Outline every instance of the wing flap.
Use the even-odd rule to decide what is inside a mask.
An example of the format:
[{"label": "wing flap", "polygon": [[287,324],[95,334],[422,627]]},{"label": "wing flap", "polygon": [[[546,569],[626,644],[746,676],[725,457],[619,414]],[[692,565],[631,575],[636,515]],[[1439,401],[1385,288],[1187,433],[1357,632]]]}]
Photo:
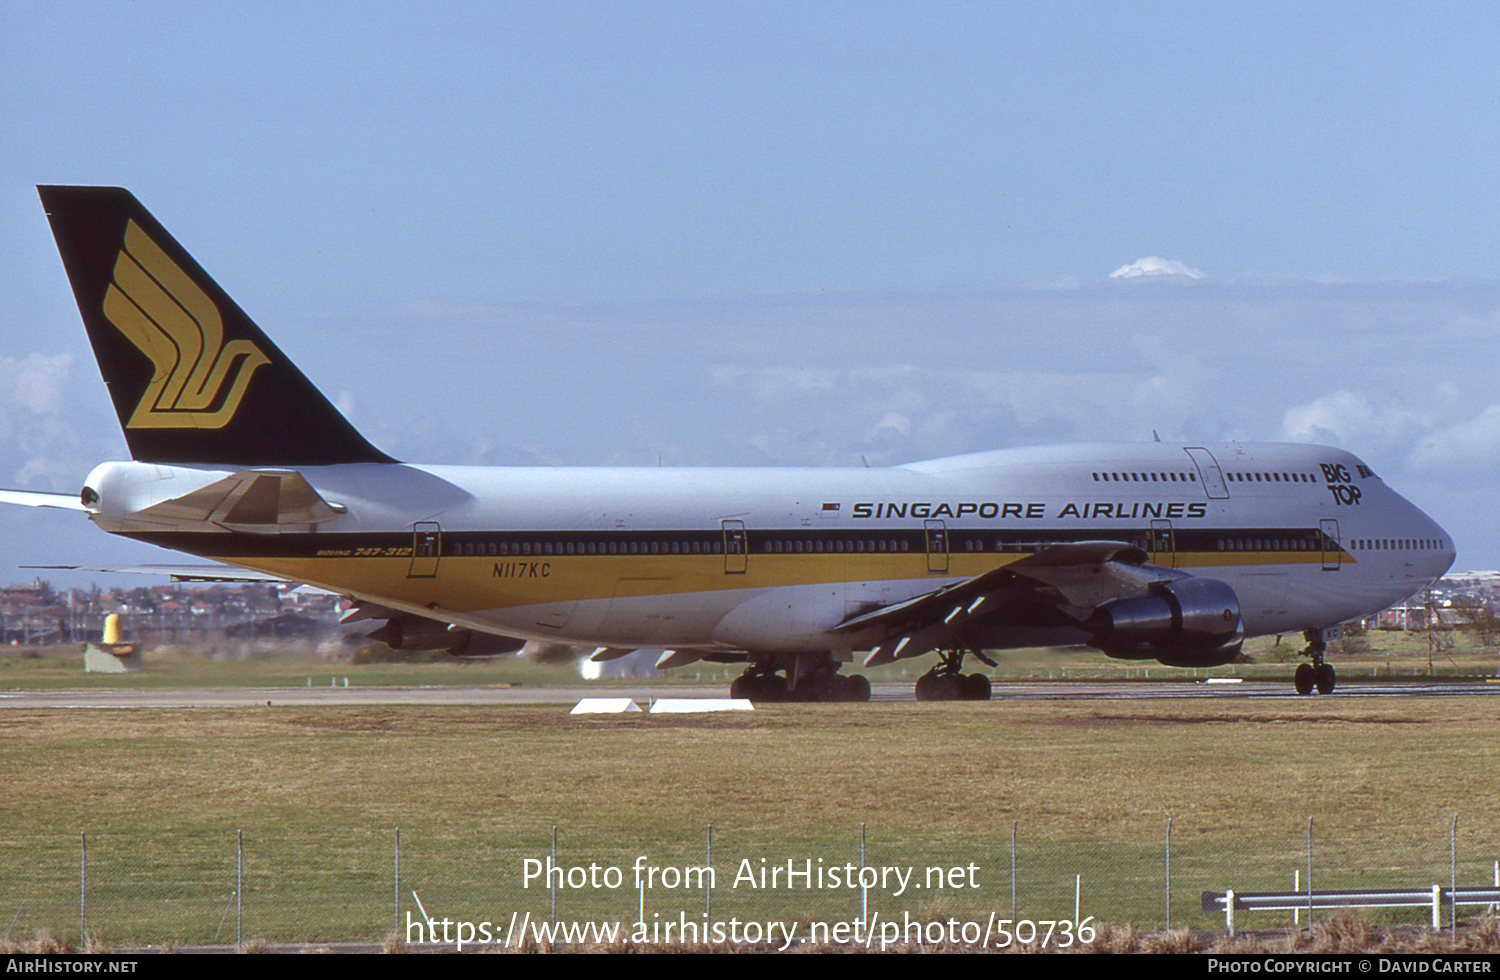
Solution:
[{"label": "wing flap", "polygon": [[1185,573],[1149,564],[1149,555],[1138,547],[1117,542],[1098,541],[1052,545],[1013,563],[1006,568],[1014,575],[1054,589],[1068,604],[1079,609],[1091,609],[1111,599],[1136,597],[1145,594],[1152,583],[1186,577]]},{"label": "wing flap", "polygon": [[866,667],[921,655],[956,640],[967,624],[996,610],[1002,594],[1026,594],[1080,622],[1089,618],[1097,607],[1111,600],[1145,596],[1153,583],[1187,577],[1185,573],[1148,564],[1148,554],[1136,546],[1114,541],[1090,541],[1050,545],[982,574],[900,602],[852,616],[833,628],[832,633],[878,639],[865,661]]},{"label": "wing flap", "polygon": [[1012,577],[1007,568],[999,568],[959,583],[950,585],[910,599],[848,618],[830,631],[841,634],[855,633],[878,627],[894,628],[910,624],[928,623],[949,619],[970,604]]},{"label": "wing flap", "polygon": [[859,632],[876,627],[894,627],[913,623],[925,625],[978,613],[983,599],[1005,586],[1023,582],[1052,587],[1071,605],[1091,608],[1106,599],[1145,593],[1146,583],[1181,574],[1147,565],[1147,553],[1134,546],[1119,542],[1099,541],[1051,545],[978,576],[918,596],[908,600],[853,616],[834,627],[832,632],[843,634]]}]

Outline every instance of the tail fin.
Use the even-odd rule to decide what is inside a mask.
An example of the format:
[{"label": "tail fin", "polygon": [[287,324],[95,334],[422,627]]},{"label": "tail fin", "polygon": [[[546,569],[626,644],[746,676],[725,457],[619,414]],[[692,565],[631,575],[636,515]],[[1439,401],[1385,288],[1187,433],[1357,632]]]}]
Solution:
[{"label": "tail fin", "polygon": [[145,462],[285,466],[394,461],[367,442],[126,189],[105,187],[42,186],[38,189],[96,356],[133,457]]}]

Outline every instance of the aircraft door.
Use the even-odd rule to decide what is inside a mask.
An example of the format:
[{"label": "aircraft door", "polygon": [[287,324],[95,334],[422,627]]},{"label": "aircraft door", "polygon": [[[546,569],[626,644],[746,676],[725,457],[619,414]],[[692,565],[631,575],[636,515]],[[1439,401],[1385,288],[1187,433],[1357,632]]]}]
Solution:
[{"label": "aircraft door", "polygon": [[1207,497],[1211,499],[1226,499],[1230,496],[1228,488],[1216,459],[1206,448],[1191,447],[1184,449],[1195,465]]},{"label": "aircraft door", "polygon": [[414,536],[411,565],[408,574],[408,578],[435,578],[441,551],[441,536],[440,525],[435,522],[417,522],[413,524]]},{"label": "aircraft door", "polygon": [[1341,556],[1342,552],[1337,519],[1321,519],[1320,525],[1322,544],[1322,570],[1338,570],[1341,566]]},{"label": "aircraft door", "polygon": [[937,520],[928,520],[924,522],[927,558],[927,568],[930,573],[947,573],[949,565],[948,560],[948,541],[945,522]]},{"label": "aircraft door", "polygon": [[1151,528],[1149,540],[1152,563],[1160,567],[1176,568],[1175,539],[1174,528],[1169,520],[1154,519],[1151,523]]},{"label": "aircraft door", "polygon": [[725,574],[744,574],[747,570],[747,539],[743,522],[736,520],[722,520],[722,525],[724,540]]}]

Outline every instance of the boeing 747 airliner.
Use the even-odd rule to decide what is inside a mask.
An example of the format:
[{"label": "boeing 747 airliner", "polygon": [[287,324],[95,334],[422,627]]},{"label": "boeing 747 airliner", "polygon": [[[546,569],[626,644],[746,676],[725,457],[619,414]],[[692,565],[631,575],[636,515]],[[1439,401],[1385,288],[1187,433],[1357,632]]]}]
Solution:
[{"label": "boeing 747 airliner", "polygon": [[867,666],[935,653],[936,663],[915,685],[922,699],[988,698],[987,676],[961,673],[966,654],[993,665],[985,651],[1035,645],[1089,645],[1121,658],[1208,667],[1233,661],[1247,636],[1302,632],[1308,641],[1295,682],[1300,693],[1333,691],[1335,672],[1324,660],[1328,630],[1404,599],[1445,573],[1455,556],[1448,534],[1348,451],[1316,445],[1169,443],[1075,445],[992,451],[883,469],[489,468],[398,463],[365,440],[129,192],[118,188],[46,186],[41,198],[133,459],[96,466],[77,496],[1,491],[2,500],[80,510],[109,532],[346,595],[356,603],[350,618],[385,619],[375,635],[393,646],[479,654],[519,649],[528,639],[586,645],[602,660],[642,648],[664,648],[662,667],[702,660],[747,664],[731,691],[758,700],[865,700],[870,692],[864,676],[838,673],[858,656]]}]

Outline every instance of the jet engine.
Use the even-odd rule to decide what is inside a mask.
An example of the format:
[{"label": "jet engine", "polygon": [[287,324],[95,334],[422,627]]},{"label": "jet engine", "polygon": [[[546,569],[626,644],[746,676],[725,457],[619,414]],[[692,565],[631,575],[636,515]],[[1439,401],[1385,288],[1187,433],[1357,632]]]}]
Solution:
[{"label": "jet engine", "polygon": [[446,623],[408,614],[400,614],[388,618],[385,625],[368,634],[369,638],[382,642],[395,649],[419,651],[428,650],[442,650],[454,656],[473,657],[492,656],[518,652],[525,644],[525,640],[476,632],[466,629],[450,629]]},{"label": "jet engine", "polygon": [[1238,597],[1227,583],[1210,578],[1188,577],[1154,584],[1145,597],[1112,600],[1098,608],[1088,626],[1095,636],[1092,644],[1114,657],[1125,659],[1154,659],[1174,667],[1206,667],[1230,663],[1239,653],[1244,639]]}]

